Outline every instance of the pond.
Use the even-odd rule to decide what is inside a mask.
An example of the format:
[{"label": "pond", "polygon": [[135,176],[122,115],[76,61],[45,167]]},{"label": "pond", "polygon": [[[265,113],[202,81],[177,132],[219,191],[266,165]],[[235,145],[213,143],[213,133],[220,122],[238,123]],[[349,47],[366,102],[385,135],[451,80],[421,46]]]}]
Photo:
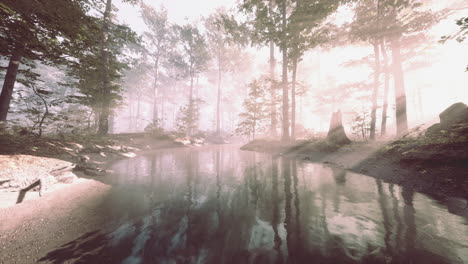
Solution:
[{"label": "pond", "polygon": [[62,248],[48,254],[47,260],[65,261],[69,260],[86,263],[288,263],[461,263],[468,260],[468,229],[466,215],[451,213],[447,205],[407,188],[383,182],[378,179],[322,164],[310,163],[258,153],[242,151],[236,146],[227,145],[157,151],[141,157],[119,161],[112,168],[115,173],[109,180],[113,187],[111,203],[106,206],[106,213],[116,220],[107,229],[86,234]]}]

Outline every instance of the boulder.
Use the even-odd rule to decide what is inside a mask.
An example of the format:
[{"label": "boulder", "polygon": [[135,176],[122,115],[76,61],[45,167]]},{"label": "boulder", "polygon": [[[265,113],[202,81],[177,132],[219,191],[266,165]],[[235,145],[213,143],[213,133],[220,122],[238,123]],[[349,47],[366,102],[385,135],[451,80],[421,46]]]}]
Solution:
[{"label": "boulder", "polygon": [[440,134],[441,132],[441,124],[439,123],[435,123],[437,124],[434,124],[428,128],[427,129],[425,133],[426,136],[435,136]]},{"label": "boulder", "polygon": [[452,125],[457,124],[468,122],[468,111],[467,106],[463,103],[459,102],[452,105],[445,110],[439,115],[441,127],[441,129],[450,129]]}]

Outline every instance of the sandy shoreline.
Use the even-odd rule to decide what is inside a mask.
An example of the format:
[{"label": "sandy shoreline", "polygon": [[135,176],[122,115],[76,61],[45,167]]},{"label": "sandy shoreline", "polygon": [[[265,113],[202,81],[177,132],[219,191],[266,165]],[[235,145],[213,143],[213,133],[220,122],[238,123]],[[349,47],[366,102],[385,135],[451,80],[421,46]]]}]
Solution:
[{"label": "sandy shoreline", "polygon": [[8,208],[0,209],[0,247],[1,251],[0,258],[0,263],[35,263],[47,252],[53,250],[85,233],[100,229],[106,223],[106,214],[100,213],[101,205],[112,187],[97,181],[85,179],[81,179],[74,184],[54,190],[46,194],[40,199],[32,199]]},{"label": "sandy shoreline", "polygon": [[[0,190],[0,264],[21,263],[36,263],[48,253],[61,247],[65,244],[78,238],[87,233],[108,228],[113,219],[111,214],[106,211],[114,205],[109,203],[112,198],[111,191],[113,187],[105,182],[112,177],[112,171],[108,171],[105,175],[92,177],[84,175],[83,171],[73,172],[79,177],[69,184],[59,183],[48,187],[41,198],[37,191],[28,191],[22,203],[16,204],[19,192]],[[112,152],[102,153],[89,153],[85,154],[92,161],[98,164],[100,169],[108,170],[118,160],[130,158],[150,152],[179,147],[174,145],[155,142],[150,148],[136,149],[132,152],[116,153]],[[48,263],[46,260],[39,263]]]}]

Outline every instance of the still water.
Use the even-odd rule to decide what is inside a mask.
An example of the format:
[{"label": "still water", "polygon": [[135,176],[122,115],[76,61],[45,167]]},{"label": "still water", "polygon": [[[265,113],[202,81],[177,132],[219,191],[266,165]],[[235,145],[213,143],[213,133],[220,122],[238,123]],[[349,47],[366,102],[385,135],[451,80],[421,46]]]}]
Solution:
[{"label": "still water", "polygon": [[113,166],[115,174],[109,181],[113,185],[112,204],[105,213],[110,215],[115,221],[107,229],[89,233],[57,250],[49,253],[46,259],[62,263],[66,261],[85,263],[300,263],[462,263],[468,262],[468,220],[461,214],[452,214],[447,206],[422,194],[366,176],[327,166],[323,164],[308,163],[259,153],[240,151],[237,146],[217,146],[159,151],[149,155],[120,161]]}]

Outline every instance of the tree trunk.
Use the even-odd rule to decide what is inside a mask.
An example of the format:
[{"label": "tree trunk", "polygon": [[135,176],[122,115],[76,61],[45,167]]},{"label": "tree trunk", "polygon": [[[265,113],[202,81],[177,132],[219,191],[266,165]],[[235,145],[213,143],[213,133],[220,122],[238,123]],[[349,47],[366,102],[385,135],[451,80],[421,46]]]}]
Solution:
[{"label": "tree trunk", "polygon": [[384,84],[383,106],[382,113],[381,132],[381,136],[385,136],[386,134],[387,113],[388,105],[388,101],[390,74],[388,64],[389,66],[388,60],[388,56],[386,50],[385,43],[382,39],[380,45],[381,48],[381,52],[383,57],[383,64],[385,77]]},{"label": "tree trunk", "polygon": [[271,117],[270,130],[270,135],[275,138],[278,136],[277,133],[277,127],[276,96],[276,88],[274,83],[275,77],[275,63],[276,65],[275,58],[274,43],[270,41],[270,82],[271,80],[270,87],[270,92],[271,100],[270,113]]},{"label": "tree trunk", "polygon": [[220,135],[220,122],[221,118],[220,117],[220,110],[221,92],[221,79],[222,75],[221,68],[221,61],[219,57],[218,60],[218,84],[217,99],[216,118],[216,133],[219,137]]},{"label": "tree trunk", "polygon": [[165,115],[165,106],[164,102],[166,101],[163,101],[167,98],[164,97],[164,94],[162,94],[161,103],[160,114],[161,118],[157,121],[159,122],[159,127],[162,129],[164,129],[165,125],[163,116],[164,117]]},{"label": "tree trunk", "polygon": [[292,82],[291,101],[291,139],[294,141],[296,137],[295,133],[296,131],[296,81],[297,73],[298,59],[294,58],[292,73]]},{"label": "tree trunk", "polygon": [[109,119],[109,128],[108,130],[109,134],[114,134],[114,130],[115,118],[114,114],[110,114]]},{"label": "tree trunk", "polygon": [[406,93],[404,85],[404,76],[403,72],[402,65],[400,37],[395,37],[391,42],[393,69],[394,82],[395,90],[396,112],[397,135],[402,135],[408,131],[407,108]]},{"label": "tree trunk", "polygon": [[0,96],[0,121],[6,121],[9,109],[14,87],[16,80],[18,70],[22,56],[23,51],[24,47],[20,46],[15,49],[10,59],[10,60],[5,77],[2,90]]},{"label": "tree trunk", "polygon": [[[278,136],[277,131],[277,118],[276,95],[276,88],[274,83],[275,77],[275,69],[276,65],[275,56],[275,51],[274,42],[270,40],[269,46],[270,44],[270,82],[271,80],[270,87],[270,94],[271,98],[270,113],[271,117],[269,118],[271,119],[270,126],[270,133],[271,137],[275,138]],[[269,15],[271,16],[273,13],[273,6],[274,2],[275,1],[271,0],[269,2]]]},{"label": "tree trunk", "polygon": [[189,117],[188,120],[189,121],[187,125],[187,132],[188,136],[190,136],[192,135],[192,131],[193,121],[192,123],[193,115],[193,95],[194,81],[193,70],[190,70],[190,85],[189,102],[188,109],[187,109]]},{"label": "tree trunk", "polygon": [[332,116],[329,129],[327,136],[327,140],[331,143],[339,145],[347,144],[351,142],[346,135],[344,128],[342,124],[342,116],[340,111],[339,111],[332,113]]},{"label": "tree trunk", "polygon": [[372,97],[372,106],[371,115],[370,134],[370,138],[371,140],[375,140],[376,120],[377,104],[378,92],[379,88],[380,66],[380,56],[379,45],[376,40],[373,44],[375,61],[374,78],[374,87]]},{"label": "tree trunk", "polygon": [[136,131],[139,132],[140,125],[140,121],[141,105],[141,95],[138,95],[137,99],[137,103],[136,118],[136,123],[135,128],[136,126]]},{"label": "tree trunk", "polygon": [[254,120],[252,131],[253,138],[251,139],[255,140],[256,132],[256,123]]},{"label": "tree trunk", "polygon": [[112,4],[112,0],[106,0],[106,6],[105,11],[103,17],[103,23],[101,45],[101,53],[103,66],[102,69],[102,80],[103,84],[102,91],[102,106],[100,115],[99,120],[99,125],[98,134],[103,135],[108,134],[108,129],[109,127],[108,120],[110,112],[111,94],[111,90],[109,76],[109,55],[107,49],[108,49],[109,27]]},{"label": "tree trunk", "polygon": [[288,63],[286,39],[287,20],[286,15],[286,1],[282,1],[281,14],[282,12],[282,53],[283,57],[282,68],[282,110],[282,142],[286,142],[290,140],[289,127],[289,112],[288,83],[288,79],[287,75],[288,69],[287,70]]},{"label": "tree trunk", "polygon": [[153,124],[156,128],[159,127],[158,110],[157,99],[158,93],[158,89],[159,69],[159,55],[157,55],[155,62],[155,72],[153,90],[154,94],[153,95]]}]

